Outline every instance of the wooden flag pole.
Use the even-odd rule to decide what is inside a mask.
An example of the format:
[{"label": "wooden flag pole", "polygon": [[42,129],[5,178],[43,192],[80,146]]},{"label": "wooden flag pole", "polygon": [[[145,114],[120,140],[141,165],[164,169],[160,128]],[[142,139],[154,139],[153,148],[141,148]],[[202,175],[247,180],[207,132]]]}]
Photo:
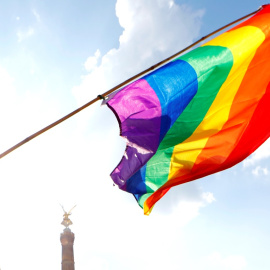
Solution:
[{"label": "wooden flag pole", "polygon": [[156,69],[167,63],[183,53],[206,39],[223,30],[234,24],[243,20],[253,15],[265,7],[261,6],[259,9],[240,18],[218,29],[203,37],[197,41],[185,48],[164,60],[139,73],[114,87],[109,90],[103,94],[98,96],[94,99],[87,103],[65,116],[44,128],[33,134],[17,144],[7,150],[0,155],[0,159],[7,155],[16,149],[38,136],[59,124],[68,119],[79,112],[88,107],[97,101],[104,98],[117,90],[139,78]]}]

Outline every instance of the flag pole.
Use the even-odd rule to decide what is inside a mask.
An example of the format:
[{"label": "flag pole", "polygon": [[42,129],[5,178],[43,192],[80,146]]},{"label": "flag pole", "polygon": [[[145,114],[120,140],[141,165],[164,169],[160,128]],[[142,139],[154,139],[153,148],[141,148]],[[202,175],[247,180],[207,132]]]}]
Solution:
[{"label": "flag pole", "polygon": [[208,38],[221,31],[253,15],[262,9],[266,5],[262,5],[259,9],[244,16],[218,29],[205,36],[178,52],[156,64],[141,72],[128,79],[114,87],[109,90],[101,95],[99,95],[95,98],[82,106],[63,117],[42,129],[26,138],[1,154],[0,155],[0,159],[7,155],[21,146],[38,136],[68,119],[79,112],[88,107],[99,100],[105,99],[108,95],[114,92],[124,86],[130,83],[152,71],[162,66],[196,45]]}]

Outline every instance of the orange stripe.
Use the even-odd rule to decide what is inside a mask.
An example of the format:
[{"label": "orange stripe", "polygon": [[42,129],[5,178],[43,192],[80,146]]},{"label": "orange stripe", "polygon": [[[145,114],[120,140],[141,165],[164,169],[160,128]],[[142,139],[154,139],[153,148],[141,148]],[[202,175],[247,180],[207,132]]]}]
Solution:
[{"label": "orange stripe", "polygon": [[[205,148],[198,157],[196,161],[196,165],[207,160],[209,161],[209,164],[221,164],[229,155],[235,147],[248,125],[247,119],[251,118],[257,106],[258,102],[264,94],[270,78],[270,42],[269,37],[270,31],[269,27],[270,23],[270,18],[269,14],[260,15],[260,20],[256,22],[256,26],[264,30],[264,32],[267,38],[259,49],[250,65],[248,70],[236,95],[232,106],[229,118],[221,131],[217,134],[211,137],[208,141]],[[268,24],[268,28],[263,27]],[[196,170],[197,166],[193,168]]]},{"label": "orange stripe", "polygon": [[[260,13],[249,20],[231,30],[247,25],[258,27],[264,32],[267,38],[258,50],[253,60],[250,65],[237,94],[235,98],[230,112],[229,119],[219,133],[212,136],[208,141],[203,150],[198,157],[194,166],[190,174],[181,176],[171,180],[166,183],[145,201],[144,208],[145,215],[149,211],[158,200],[168,191],[170,187],[194,180],[207,175],[229,167],[240,161],[244,156],[239,153],[238,159],[232,160],[225,160],[235,147],[248,125],[245,121],[251,118],[256,108],[257,103],[264,94],[269,82],[270,74],[270,46],[269,35],[270,15],[269,17],[270,7],[263,11],[264,14]],[[251,100],[250,96],[254,96]],[[236,139],[232,139],[235,137],[239,137]]]},{"label": "orange stripe", "polygon": [[234,63],[230,72],[226,80],[220,89],[213,103],[209,109],[203,120],[191,136],[183,142],[175,146],[171,159],[170,172],[168,178],[169,181],[182,175],[188,175],[191,171],[198,157],[205,147],[209,138],[221,130],[229,117],[230,109],[236,94],[250,63],[251,62],[258,47],[261,45],[265,38],[264,34],[258,27],[245,26],[229,33],[224,33],[203,46],[223,46],[227,48],[232,52]]}]

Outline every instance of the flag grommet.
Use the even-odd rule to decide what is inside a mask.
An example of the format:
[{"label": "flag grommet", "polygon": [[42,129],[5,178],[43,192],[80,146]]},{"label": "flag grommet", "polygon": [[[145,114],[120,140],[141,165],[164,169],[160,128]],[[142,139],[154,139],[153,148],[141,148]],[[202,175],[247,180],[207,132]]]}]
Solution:
[{"label": "flag grommet", "polygon": [[101,95],[98,95],[97,97],[102,100],[105,100],[105,97]]}]

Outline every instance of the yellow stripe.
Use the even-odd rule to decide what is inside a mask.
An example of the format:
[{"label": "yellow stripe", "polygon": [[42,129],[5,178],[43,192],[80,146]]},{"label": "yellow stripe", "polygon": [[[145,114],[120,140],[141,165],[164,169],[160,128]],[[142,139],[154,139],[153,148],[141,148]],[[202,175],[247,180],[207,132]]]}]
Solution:
[{"label": "yellow stripe", "polygon": [[209,137],[221,130],[223,126],[228,119],[231,106],[238,89],[249,65],[257,49],[265,39],[265,35],[259,28],[251,26],[244,26],[233,31],[227,32],[217,37],[204,45],[205,46],[220,46],[227,47],[232,52],[234,63],[226,81],[224,83],[220,89],[212,105],[201,123],[190,137],[182,143],[176,146],[175,146],[171,161],[170,171],[168,179],[172,179],[175,176],[185,175],[191,170],[198,156],[208,141]]}]

